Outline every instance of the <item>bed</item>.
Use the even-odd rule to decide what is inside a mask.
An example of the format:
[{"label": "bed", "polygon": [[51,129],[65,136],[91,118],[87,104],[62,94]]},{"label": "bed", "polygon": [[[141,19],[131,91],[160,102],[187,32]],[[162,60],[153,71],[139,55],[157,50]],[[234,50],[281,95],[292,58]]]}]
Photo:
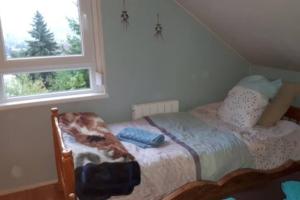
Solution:
[{"label": "bed", "polygon": [[[300,162],[295,162],[291,164],[289,160],[300,160],[300,127],[295,123],[288,121],[281,121],[275,128],[265,129],[261,128],[251,129],[239,129],[219,120],[216,115],[216,110],[220,104],[216,103],[194,109],[189,113],[179,113],[149,117],[125,123],[112,124],[108,126],[114,134],[126,127],[136,127],[164,134],[167,142],[162,147],[146,149],[139,148],[132,144],[124,142],[123,144],[130,153],[134,156],[141,166],[141,184],[137,186],[131,195],[110,198],[122,200],[137,199],[153,200],[166,198],[167,200],[192,199],[200,199],[202,194],[194,191],[199,191],[199,181],[206,180],[210,183],[222,180],[216,185],[222,185],[233,180],[241,180],[235,177],[245,177],[244,172],[238,171],[242,168],[252,172],[274,174],[267,178],[282,176],[294,170],[299,168]],[[57,108],[52,108],[52,122],[58,180],[60,187],[64,192],[66,200],[75,199],[75,186],[74,163],[73,157],[77,152],[72,150],[66,134],[61,131],[58,125],[58,119],[59,113]],[[300,121],[300,109],[291,107],[285,116],[296,121]],[[242,189],[241,185],[233,184],[232,191]],[[220,179],[229,173],[231,178]],[[203,133],[207,132],[210,134],[197,134],[201,128]],[[242,185],[246,187],[250,182],[244,181]],[[200,145],[196,140],[201,141]],[[181,133],[176,135],[173,133]]]}]

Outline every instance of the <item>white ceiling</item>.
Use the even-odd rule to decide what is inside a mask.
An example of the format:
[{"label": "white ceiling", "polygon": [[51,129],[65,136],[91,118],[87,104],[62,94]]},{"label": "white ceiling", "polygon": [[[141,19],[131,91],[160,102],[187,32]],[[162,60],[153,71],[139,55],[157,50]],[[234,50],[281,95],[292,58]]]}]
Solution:
[{"label": "white ceiling", "polygon": [[185,8],[220,37],[240,54],[253,64],[273,67],[277,67],[289,69],[300,70],[300,0],[176,0]]}]

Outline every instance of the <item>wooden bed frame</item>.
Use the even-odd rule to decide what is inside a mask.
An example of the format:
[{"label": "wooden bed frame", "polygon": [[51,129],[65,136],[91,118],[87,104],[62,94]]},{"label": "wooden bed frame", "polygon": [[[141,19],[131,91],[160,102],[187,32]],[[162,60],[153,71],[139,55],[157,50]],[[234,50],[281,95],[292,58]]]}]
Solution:
[{"label": "wooden bed frame", "polygon": [[217,182],[203,181],[198,181],[186,184],[173,192],[162,200],[218,200],[223,199],[238,192],[241,192],[248,189],[259,186],[269,183],[273,180],[295,173],[300,171],[300,161],[297,162],[293,161],[288,161],[287,163],[275,169],[269,170],[242,169],[237,170],[224,176],[221,180]]},{"label": "wooden bed frame", "polygon": [[[233,172],[227,175],[217,182],[199,181],[189,183],[177,189],[171,194],[164,198],[164,200],[210,200],[219,199],[225,196],[241,191],[258,184],[269,182],[274,179],[300,171],[300,161],[288,161],[287,163],[277,169],[269,170],[241,169]],[[65,200],[76,200],[75,191],[75,175],[72,151],[65,146],[62,139],[62,134],[58,124],[58,120],[59,112],[57,108],[51,108],[52,131],[53,135],[55,156],[59,189],[63,191],[64,193]],[[288,111],[285,116],[297,122],[300,122],[300,108],[292,107]]]}]

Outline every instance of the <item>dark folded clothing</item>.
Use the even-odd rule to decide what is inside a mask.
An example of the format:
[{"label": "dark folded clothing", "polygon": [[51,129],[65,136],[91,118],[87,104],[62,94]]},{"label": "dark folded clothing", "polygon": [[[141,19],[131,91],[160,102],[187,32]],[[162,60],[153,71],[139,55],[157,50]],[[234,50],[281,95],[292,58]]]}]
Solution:
[{"label": "dark folded clothing", "polygon": [[135,186],[140,184],[140,168],[136,160],[131,162],[113,163],[103,163],[99,165],[93,164],[88,164],[81,167],[76,168],[76,193],[80,200],[102,200],[107,199],[112,196],[125,195],[129,195],[133,190]]}]

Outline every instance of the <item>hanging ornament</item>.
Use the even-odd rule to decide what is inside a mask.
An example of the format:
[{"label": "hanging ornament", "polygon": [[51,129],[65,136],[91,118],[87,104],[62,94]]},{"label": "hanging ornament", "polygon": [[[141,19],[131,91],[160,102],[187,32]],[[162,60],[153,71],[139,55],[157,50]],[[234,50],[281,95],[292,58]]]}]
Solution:
[{"label": "hanging ornament", "polygon": [[160,17],[158,13],[157,16],[157,23],[155,27],[155,31],[154,35],[156,38],[160,38],[163,39],[163,28],[161,24],[160,23]]},{"label": "hanging ornament", "polygon": [[123,25],[124,30],[127,31],[127,29],[129,25],[129,17],[128,12],[126,8],[126,0],[123,0],[123,9],[121,15],[121,22]]}]

